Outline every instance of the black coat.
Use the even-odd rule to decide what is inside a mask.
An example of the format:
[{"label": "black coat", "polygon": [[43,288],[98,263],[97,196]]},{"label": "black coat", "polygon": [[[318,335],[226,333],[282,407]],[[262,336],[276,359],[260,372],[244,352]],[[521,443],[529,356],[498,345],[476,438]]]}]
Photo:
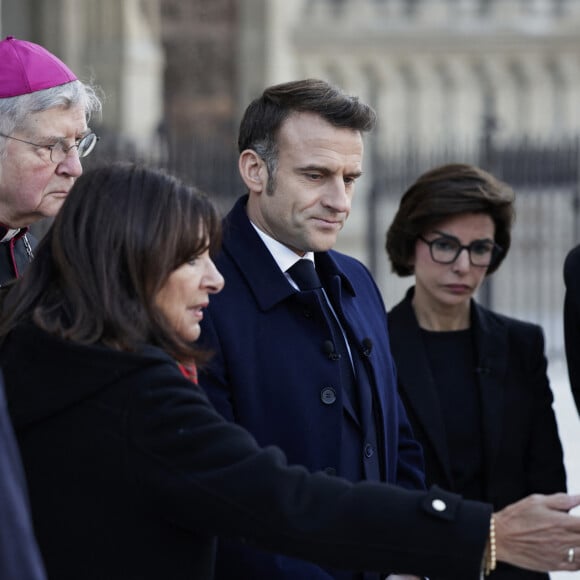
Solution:
[{"label": "black coat", "polygon": [[24,475],[13,431],[6,407],[4,395],[2,378],[0,373],[0,578],[4,580],[42,580],[46,578],[38,547],[34,535],[30,515]]},{"label": "black coat", "polygon": [[55,580],[211,580],[216,533],[243,539],[247,542],[324,565],[354,569],[394,569],[425,576],[452,567],[456,580],[477,580],[487,535],[491,506],[468,501],[440,490],[410,491],[374,483],[351,484],[340,478],[308,473],[302,467],[287,467],[283,454],[276,448],[259,449],[251,436],[240,427],[224,420],[212,407],[202,390],[185,379],[167,354],[150,345],[138,353],[118,352],[105,347],[78,345],[54,337],[29,325],[13,330],[0,349],[0,362],[5,374],[7,396],[28,481],[34,524],[49,577]]},{"label": "black coat", "polygon": [[564,278],[566,289],[564,307],[564,328],[566,357],[571,388],[577,409],[580,414],[580,245],[570,251],[566,258],[564,265]]},{"label": "black coat", "polygon": [[[475,338],[477,381],[480,388],[485,482],[483,486],[485,498],[497,510],[532,493],[553,493],[567,490],[562,448],[552,407],[553,399],[547,376],[547,363],[544,353],[543,333],[539,326],[510,318],[491,312],[472,301],[472,326]],[[412,288],[403,301],[389,312],[389,322],[392,350],[397,366],[399,388],[416,436],[424,448],[427,485],[436,484],[459,493],[464,490],[458,489],[451,472],[451,460],[438,396],[415,314],[411,304],[413,293]],[[548,576],[512,569],[495,578],[540,578]]]}]

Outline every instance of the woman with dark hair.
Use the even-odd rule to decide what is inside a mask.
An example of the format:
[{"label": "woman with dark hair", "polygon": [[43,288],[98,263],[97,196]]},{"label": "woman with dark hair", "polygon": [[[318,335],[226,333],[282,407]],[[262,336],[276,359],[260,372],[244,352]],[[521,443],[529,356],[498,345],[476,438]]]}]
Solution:
[{"label": "woman with dark hair", "polygon": [[[478,579],[482,562],[492,569],[496,558],[540,569],[578,570],[572,546],[580,546],[580,520],[564,513],[580,502],[580,496],[531,497],[492,516],[489,504],[469,501],[435,487],[428,492],[404,490],[381,484],[354,484],[322,473],[310,474],[301,467],[289,467],[277,448],[261,449],[244,429],[221,418],[195,383],[195,365],[208,356],[195,348],[205,307],[224,283],[210,256],[220,241],[220,224],[214,208],[205,197],[164,173],[129,165],[116,165],[89,171],[79,178],[39,248],[29,270],[7,290],[2,303],[0,361],[5,376],[7,395],[28,481],[35,529],[49,577],[58,580],[208,580],[213,577],[214,534],[230,536],[267,549],[346,569],[401,570],[416,574],[439,574],[450,567],[456,580]],[[572,559],[561,553],[562,546],[570,546]]]},{"label": "woman with dark hair", "polygon": [[[566,480],[562,450],[552,405],[553,399],[548,380],[543,334],[540,327],[491,312],[476,302],[474,296],[486,276],[498,269],[510,246],[515,197],[511,188],[483,170],[469,165],[451,164],[428,171],[407,189],[387,234],[386,249],[394,271],[400,276],[415,275],[415,285],[389,314],[391,345],[397,368],[400,390],[416,436],[423,446],[428,485],[438,484],[471,499],[491,502],[497,510],[529,494],[566,491]],[[501,565],[492,578],[539,579],[545,575]]]}]

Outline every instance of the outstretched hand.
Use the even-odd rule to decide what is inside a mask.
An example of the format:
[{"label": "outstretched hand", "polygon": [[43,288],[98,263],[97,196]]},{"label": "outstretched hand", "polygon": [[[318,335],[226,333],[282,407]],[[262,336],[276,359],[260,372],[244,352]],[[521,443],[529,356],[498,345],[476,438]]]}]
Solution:
[{"label": "outstretched hand", "polygon": [[563,492],[551,495],[543,495],[535,494],[508,506],[495,514],[497,559],[523,568],[541,571],[574,571],[580,569],[580,517],[567,513],[580,504],[580,495],[568,495]]}]

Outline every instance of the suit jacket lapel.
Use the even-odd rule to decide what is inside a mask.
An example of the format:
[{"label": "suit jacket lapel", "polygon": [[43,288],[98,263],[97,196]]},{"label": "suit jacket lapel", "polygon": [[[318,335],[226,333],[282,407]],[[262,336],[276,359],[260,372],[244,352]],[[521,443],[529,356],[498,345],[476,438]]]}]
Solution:
[{"label": "suit jacket lapel", "polygon": [[389,313],[389,321],[391,340],[391,346],[396,363],[400,390],[404,393],[408,406],[412,407],[414,414],[431,442],[449,483],[451,486],[450,458],[441,408],[434,381],[429,366],[418,323],[411,304],[414,289],[410,289],[405,299]]},{"label": "suit jacket lapel", "polygon": [[[248,194],[240,197],[225,219],[223,227],[223,240],[222,251],[228,254],[239,269],[241,275],[245,280],[254,295],[259,306],[263,310],[268,310],[295,292],[278,266],[271,253],[262,241],[252,225],[246,213]],[[354,290],[348,279],[328,252],[316,254],[315,260],[318,273],[323,280],[327,277],[334,278],[338,281],[337,285],[354,295]],[[230,242],[234,231],[236,235],[236,242]]]},{"label": "suit jacket lapel", "polygon": [[[230,255],[254,295],[260,309],[266,311],[287,298],[295,292],[278,266],[271,253],[262,241],[252,225],[246,213],[247,195],[240,197],[224,221],[222,251]],[[233,231],[241,242],[231,243]]]},{"label": "suit jacket lapel", "polygon": [[349,281],[341,274],[340,270],[332,258],[328,253],[315,253],[315,259],[316,267],[334,309],[348,338],[357,385],[356,392],[358,396],[359,412],[355,410],[348,396],[343,396],[343,403],[346,413],[361,432],[366,432],[365,426],[371,418],[371,387],[366,388],[361,383],[366,380],[365,371],[360,363],[354,340],[353,332],[356,336],[356,330],[353,326],[352,321],[348,321],[342,308],[342,293],[344,284],[348,292],[355,294]]},{"label": "suit jacket lapel", "polygon": [[[255,297],[260,309],[267,311],[296,292],[290,285],[268,249],[257,234],[248,217],[245,209],[248,195],[240,197],[224,221],[224,235],[222,251],[227,252],[238,267]],[[341,283],[349,291],[354,294],[351,284],[341,272],[338,266],[327,253],[316,254],[317,271],[322,266],[323,273],[320,277],[327,276],[333,278],[332,293],[336,295],[337,299],[334,303],[340,305]],[[346,411],[356,425],[359,425],[358,417],[346,395],[343,399]],[[243,239],[243,243],[230,243],[230,237],[235,230],[238,241]]]},{"label": "suit jacket lapel", "polygon": [[487,310],[472,301],[472,322],[475,337],[477,362],[476,371],[481,400],[484,453],[486,464],[486,476],[488,481],[492,481],[495,462],[501,441],[501,426],[503,422],[504,378],[507,369],[507,364],[509,353],[507,327],[494,317],[490,316]]}]

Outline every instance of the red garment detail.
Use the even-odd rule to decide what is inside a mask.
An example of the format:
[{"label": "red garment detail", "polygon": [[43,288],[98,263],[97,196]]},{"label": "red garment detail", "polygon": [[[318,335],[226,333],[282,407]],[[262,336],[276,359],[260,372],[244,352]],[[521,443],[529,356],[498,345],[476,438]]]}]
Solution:
[{"label": "red garment detail", "polygon": [[16,240],[15,238],[11,238],[9,242],[10,256],[14,273],[16,279],[17,278],[19,277],[19,273],[15,255],[15,248],[14,248]]},{"label": "red garment detail", "polygon": [[196,365],[194,364],[185,365],[180,363],[177,363],[180,370],[185,377],[193,383],[197,385],[198,383],[198,377]]},{"label": "red garment detail", "polygon": [[[15,253],[15,247],[16,241],[25,235],[28,231],[29,227],[25,227],[20,229],[18,233],[8,241],[9,246],[10,250],[10,256],[14,273],[15,278],[19,278],[19,272],[16,260]],[[0,238],[3,238],[8,232],[9,228],[3,224],[0,223]]]}]

